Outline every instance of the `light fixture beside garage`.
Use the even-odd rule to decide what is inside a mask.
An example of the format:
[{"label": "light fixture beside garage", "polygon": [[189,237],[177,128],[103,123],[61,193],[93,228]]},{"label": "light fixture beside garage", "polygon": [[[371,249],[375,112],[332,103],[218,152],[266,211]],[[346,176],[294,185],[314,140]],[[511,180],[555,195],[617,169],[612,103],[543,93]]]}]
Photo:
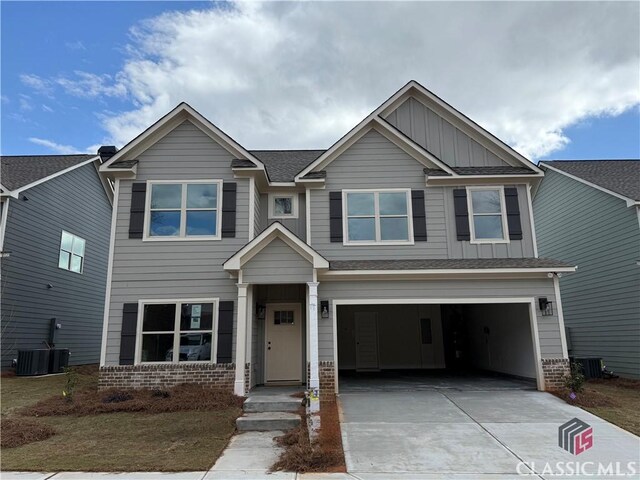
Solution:
[{"label": "light fixture beside garage", "polygon": [[541,297],[538,299],[539,303],[539,307],[542,314],[542,316],[552,316],[553,314],[553,306],[551,301],[550,301],[545,297]]}]

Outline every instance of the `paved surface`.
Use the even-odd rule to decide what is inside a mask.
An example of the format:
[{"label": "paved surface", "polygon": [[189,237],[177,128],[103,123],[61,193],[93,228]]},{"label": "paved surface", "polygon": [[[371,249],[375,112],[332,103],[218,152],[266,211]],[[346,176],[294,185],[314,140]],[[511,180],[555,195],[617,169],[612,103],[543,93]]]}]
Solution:
[{"label": "paved surface", "polygon": [[0,472],[0,479],[5,480],[85,480],[151,480],[155,479],[162,480],[203,480],[203,478],[222,478],[226,480],[329,480],[357,480],[357,477],[345,473],[329,474],[305,474],[285,473],[263,474],[249,471],[241,472],[227,472],[224,476],[216,477],[211,477],[210,473],[204,472],[165,473],[153,472],[125,473],[100,473],[76,472],[56,473],[18,472]]},{"label": "paved surface", "polygon": [[[557,462],[597,462],[607,465],[611,462],[622,462],[623,468],[630,462],[640,462],[640,439],[629,433],[581,409],[569,405],[550,394],[529,389],[518,382],[508,382],[500,388],[493,382],[486,391],[475,383],[456,382],[446,385],[415,384],[415,379],[403,387],[397,382],[380,384],[372,379],[369,383],[361,380],[357,382],[342,381],[340,385],[341,426],[348,473],[362,480],[403,479],[501,479],[522,478],[519,473],[528,473],[535,478],[563,478],[544,473],[547,461],[553,469]],[[558,447],[558,427],[576,416],[593,427],[594,447],[576,457]],[[607,478],[604,474],[586,478]],[[593,466],[588,465],[585,473],[590,473]]]}]

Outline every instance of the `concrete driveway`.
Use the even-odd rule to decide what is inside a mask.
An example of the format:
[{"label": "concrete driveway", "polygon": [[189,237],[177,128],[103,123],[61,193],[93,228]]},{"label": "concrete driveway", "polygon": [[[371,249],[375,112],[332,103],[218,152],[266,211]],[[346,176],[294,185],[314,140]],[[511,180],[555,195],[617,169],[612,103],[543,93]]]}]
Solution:
[{"label": "concrete driveway", "polygon": [[[441,387],[426,388],[424,383],[413,389],[406,387],[381,388],[373,382],[369,390],[363,383],[341,384],[340,402],[343,440],[348,473],[362,479],[494,479],[510,479],[530,475],[534,478],[607,478],[606,471],[594,476],[600,462],[604,468],[615,468],[620,461],[621,473],[634,473],[627,468],[630,461],[640,473],[640,439],[629,433],[583,410],[569,405],[550,394],[528,389],[513,383],[502,386],[492,385],[491,390],[483,390],[478,382],[451,384]],[[593,427],[594,447],[576,456],[558,447],[558,427],[575,416]],[[565,474],[578,463],[583,475],[562,477],[556,462],[560,462]],[[637,474],[626,478],[639,478]]]}]

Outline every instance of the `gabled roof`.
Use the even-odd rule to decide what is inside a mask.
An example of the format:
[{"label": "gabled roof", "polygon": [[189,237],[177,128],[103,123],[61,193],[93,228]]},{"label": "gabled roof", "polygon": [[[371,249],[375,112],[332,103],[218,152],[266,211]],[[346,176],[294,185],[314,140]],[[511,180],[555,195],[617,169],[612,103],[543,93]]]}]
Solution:
[{"label": "gabled roof", "polygon": [[611,194],[636,203],[640,201],[640,159],[634,160],[575,160],[545,161],[540,163],[541,167],[546,167]]},{"label": "gabled roof", "polygon": [[250,153],[263,162],[266,168],[269,179],[273,182],[293,182],[296,175],[298,173],[324,153],[326,150],[250,150]]},{"label": "gabled roof", "polygon": [[329,269],[329,263],[324,257],[279,222],[274,222],[248,243],[231,257],[223,264],[223,269],[231,271],[240,271],[243,265],[273,241],[278,238],[311,263],[313,268],[322,269]]},{"label": "gabled roof", "polygon": [[75,154],[77,155],[40,155],[18,156],[4,156],[0,157],[0,181],[5,188],[9,191],[14,191],[61,172],[87,163],[91,160],[96,160],[96,155]]}]

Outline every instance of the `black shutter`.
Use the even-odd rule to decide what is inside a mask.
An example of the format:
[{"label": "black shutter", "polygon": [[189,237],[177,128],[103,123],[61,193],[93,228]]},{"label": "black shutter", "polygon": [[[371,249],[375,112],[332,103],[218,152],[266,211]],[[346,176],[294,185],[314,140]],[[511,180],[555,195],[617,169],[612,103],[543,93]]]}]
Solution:
[{"label": "black shutter", "polygon": [[522,240],[522,232],[517,188],[513,187],[504,189],[509,237],[512,240]]},{"label": "black shutter", "polygon": [[236,237],[236,196],[237,184],[233,182],[224,182],[223,185],[222,212],[222,229],[221,236],[225,238]]},{"label": "black shutter", "polygon": [[143,238],[144,218],[146,195],[146,183],[132,183],[132,190],[130,212],[129,238]]},{"label": "black shutter", "polygon": [[470,241],[469,215],[468,213],[467,196],[466,189],[453,189],[454,204],[457,238],[458,241]]},{"label": "black shutter", "polygon": [[411,193],[412,206],[413,226],[414,241],[427,241],[427,239],[425,205],[424,196],[424,190],[412,190]]},{"label": "black shutter", "polygon": [[342,191],[337,191],[335,192],[329,192],[329,199],[330,233],[330,242],[343,242],[343,229],[342,206]]},{"label": "black shutter", "polygon": [[219,304],[218,327],[218,334],[217,359],[217,363],[232,363],[232,342],[234,301],[221,301]]},{"label": "black shutter", "polygon": [[121,333],[119,365],[133,365],[134,363],[137,326],[138,310],[138,303],[125,303],[123,306],[123,311]]}]

